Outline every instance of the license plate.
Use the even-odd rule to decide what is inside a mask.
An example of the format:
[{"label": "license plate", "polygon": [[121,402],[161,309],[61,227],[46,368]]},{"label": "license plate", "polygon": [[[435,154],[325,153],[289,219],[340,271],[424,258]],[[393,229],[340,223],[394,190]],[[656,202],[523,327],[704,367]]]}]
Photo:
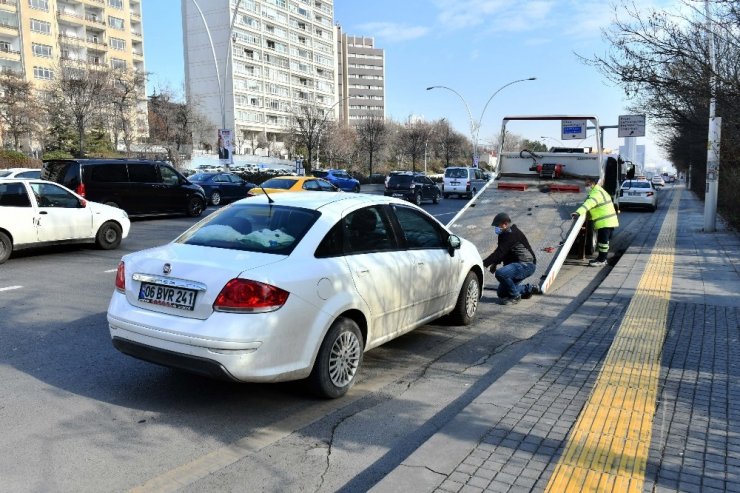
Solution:
[{"label": "license plate", "polygon": [[450,184],[453,185],[459,185],[459,182],[457,181],[451,181]]},{"label": "license plate", "polygon": [[192,311],[194,307],[197,291],[193,290],[160,285],[142,282],[138,299],[143,302],[168,307]]},{"label": "license plate", "polygon": [[641,195],[640,192],[629,192],[628,195],[631,196],[639,196]]},{"label": "license plate", "polygon": [[391,196],[396,197],[403,197],[403,194],[399,193],[395,193]]}]

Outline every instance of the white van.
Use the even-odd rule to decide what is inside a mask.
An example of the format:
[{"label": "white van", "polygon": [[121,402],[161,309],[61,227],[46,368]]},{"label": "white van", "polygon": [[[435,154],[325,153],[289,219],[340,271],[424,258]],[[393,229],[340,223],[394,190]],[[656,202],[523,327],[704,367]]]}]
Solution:
[{"label": "white van", "polygon": [[445,169],[443,181],[443,197],[448,199],[450,195],[456,194],[461,197],[471,198],[484,186],[487,181],[483,171],[478,168],[464,167],[449,167]]}]

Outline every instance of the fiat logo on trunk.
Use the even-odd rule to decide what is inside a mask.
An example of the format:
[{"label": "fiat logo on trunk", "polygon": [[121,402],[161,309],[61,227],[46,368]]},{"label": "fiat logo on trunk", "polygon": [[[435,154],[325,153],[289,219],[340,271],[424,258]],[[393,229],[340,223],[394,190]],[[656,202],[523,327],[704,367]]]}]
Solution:
[{"label": "fiat logo on trunk", "polygon": [[171,266],[169,263],[165,263],[163,267],[163,274],[167,275],[170,274],[171,270]]}]

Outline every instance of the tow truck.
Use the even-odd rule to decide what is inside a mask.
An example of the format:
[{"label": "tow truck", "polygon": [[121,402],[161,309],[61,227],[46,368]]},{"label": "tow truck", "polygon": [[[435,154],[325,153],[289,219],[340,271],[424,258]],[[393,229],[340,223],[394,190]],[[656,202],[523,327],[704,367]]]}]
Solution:
[{"label": "tow truck", "polygon": [[588,129],[599,129],[598,118],[591,115],[537,115],[533,116],[508,116],[503,119],[495,176],[448,224],[451,229],[474,242],[484,257],[497,247],[492,228],[480,227],[489,224],[496,212],[506,212],[527,237],[537,257],[537,269],[527,282],[536,281],[542,293],[548,293],[566,258],[581,259],[596,252],[596,235],[591,222],[585,215],[572,220],[571,214],[585,200],[584,177],[593,177],[603,183],[605,162],[601,143],[597,131],[592,137],[596,141],[592,147],[554,148],[546,152],[537,152],[527,149],[508,151],[506,137],[512,134],[506,128],[514,122],[537,122],[541,125],[561,125],[563,121],[585,121]]}]

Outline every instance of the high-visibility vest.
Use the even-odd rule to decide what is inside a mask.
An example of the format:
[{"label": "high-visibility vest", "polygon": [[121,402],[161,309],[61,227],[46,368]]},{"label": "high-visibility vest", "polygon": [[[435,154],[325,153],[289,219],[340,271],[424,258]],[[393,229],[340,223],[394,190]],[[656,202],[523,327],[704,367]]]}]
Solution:
[{"label": "high-visibility vest", "polygon": [[611,227],[614,228],[619,226],[618,217],[610,196],[602,187],[596,184],[591,190],[587,198],[584,202],[575,212],[581,216],[590,211],[590,216],[593,222],[594,230]]}]

